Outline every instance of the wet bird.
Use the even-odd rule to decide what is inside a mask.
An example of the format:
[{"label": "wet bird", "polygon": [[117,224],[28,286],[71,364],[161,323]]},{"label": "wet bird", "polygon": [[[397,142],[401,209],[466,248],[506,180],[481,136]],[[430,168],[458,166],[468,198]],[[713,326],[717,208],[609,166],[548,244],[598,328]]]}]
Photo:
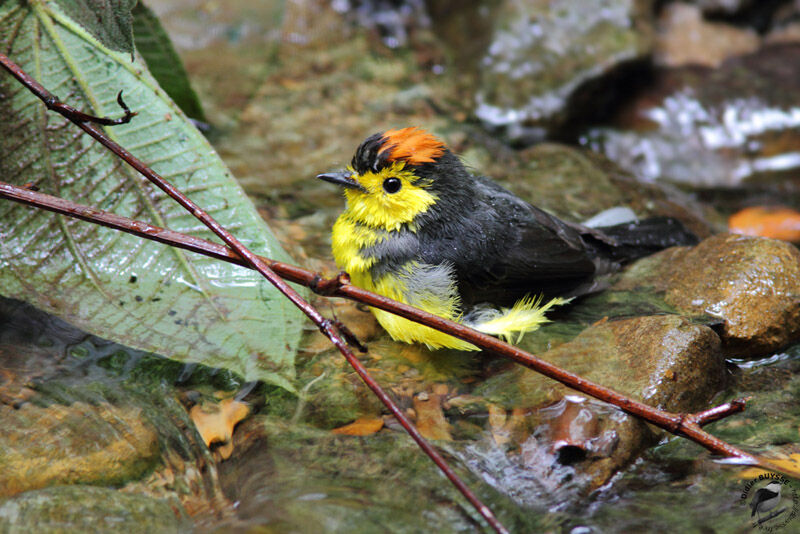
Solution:
[{"label": "wet bird", "polygon": [[766,487],[758,489],[750,503],[751,511],[751,518],[757,514],[760,521],[760,514],[773,509],[779,504],[781,497],[781,482],[770,482]]},{"label": "wet bird", "polygon": [[[547,321],[544,312],[573,298],[599,289],[598,277],[616,271],[625,262],[670,246],[692,244],[697,240],[674,219],[661,217],[596,229],[563,221],[527,203],[489,179],[472,174],[441,140],[424,130],[412,127],[377,133],[362,141],[346,171],[320,174],[318,178],[343,187],[347,204],[332,230],[332,251],[338,266],[349,274],[353,284],[505,339],[518,338]],[[472,344],[383,311],[372,309],[378,321],[396,341],[424,343],[431,348],[449,347],[464,350],[477,350]]]}]

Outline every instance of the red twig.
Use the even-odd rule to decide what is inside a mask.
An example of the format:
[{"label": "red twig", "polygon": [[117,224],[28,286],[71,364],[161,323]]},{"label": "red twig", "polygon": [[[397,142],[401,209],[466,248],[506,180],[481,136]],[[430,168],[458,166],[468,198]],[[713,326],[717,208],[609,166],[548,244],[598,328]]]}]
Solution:
[{"label": "red twig", "polygon": [[[0,53],[0,63],[19,81],[51,109],[57,112],[75,124],[161,189],[221,238],[249,267],[254,269],[267,279],[285,296],[308,316],[341,353],[365,383],[397,419],[412,438],[495,531],[502,533],[508,532],[488,507],[484,505],[457,475],[438,452],[424,439],[411,422],[374,379],[369,374],[366,369],[353,353],[337,329],[334,321],[327,319],[272,270],[266,261],[251,251],[199,206],[128,151],[107,137],[94,123],[111,124],[105,119],[98,119],[63,104],[53,95],[4,55]],[[130,110],[125,108],[127,120],[131,115]],[[118,101],[124,107],[120,94]]]},{"label": "red twig", "polygon": [[120,118],[114,119],[106,117],[100,117],[84,113],[60,101],[57,97],[48,93],[49,97],[47,100],[43,100],[48,109],[59,113],[65,116],[72,117],[73,122],[86,122],[108,126],[119,125],[128,123],[137,113],[131,111],[122,98],[122,90],[117,94],[117,102],[124,111],[124,115]]},{"label": "red twig", "polygon": [[746,407],[746,403],[751,397],[737,399],[701,412],[687,416],[684,420],[684,424],[694,424],[698,426],[702,426],[721,419],[730,415],[744,411]]}]

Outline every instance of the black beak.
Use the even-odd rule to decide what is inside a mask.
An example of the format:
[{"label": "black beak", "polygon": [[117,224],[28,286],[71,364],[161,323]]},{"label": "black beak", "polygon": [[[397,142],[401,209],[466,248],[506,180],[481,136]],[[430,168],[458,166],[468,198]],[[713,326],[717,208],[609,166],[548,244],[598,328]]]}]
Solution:
[{"label": "black beak", "polygon": [[365,193],[369,192],[362,185],[352,178],[352,173],[349,171],[344,171],[340,172],[334,172],[317,175],[317,178],[340,186],[357,189]]}]

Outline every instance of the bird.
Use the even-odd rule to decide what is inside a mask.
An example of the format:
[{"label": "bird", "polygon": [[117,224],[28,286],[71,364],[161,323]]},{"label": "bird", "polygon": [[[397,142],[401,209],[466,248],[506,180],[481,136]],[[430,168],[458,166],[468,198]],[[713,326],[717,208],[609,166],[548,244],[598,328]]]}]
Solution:
[{"label": "bird", "polygon": [[756,491],[750,504],[751,510],[751,518],[758,514],[760,520],[760,513],[769,511],[774,508],[779,504],[781,497],[781,483],[779,482],[773,481],[763,488],[761,488]]},{"label": "bird", "polygon": [[[346,170],[318,174],[317,178],[342,187],[347,205],[332,227],[331,243],[334,260],[355,285],[509,341],[519,342],[522,336],[548,321],[544,313],[577,297],[598,290],[601,276],[617,271],[625,262],[673,245],[695,244],[698,239],[673,218],[659,217],[602,228],[593,228],[561,220],[521,199],[488,178],[470,171],[440,138],[419,127],[405,127],[372,134],[360,144]],[[396,340],[408,343],[422,343],[433,349],[479,350],[475,345],[379,309],[371,308],[378,322]]]}]

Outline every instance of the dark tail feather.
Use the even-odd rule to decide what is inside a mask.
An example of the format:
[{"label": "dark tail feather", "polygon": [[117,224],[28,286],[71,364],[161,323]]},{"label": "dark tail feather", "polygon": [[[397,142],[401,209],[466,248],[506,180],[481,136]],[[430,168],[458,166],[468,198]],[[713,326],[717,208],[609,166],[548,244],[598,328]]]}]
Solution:
[{"label": "dark tail feather", "polygon": [[683,246],[694,245],[698,243],[698,238],[686,229],[682,223],[676,219],[669,217],[655,217],[637,221],[595,229],[609,239],[602,239],[600,247],[610,260],[621,262],[628,262],[673,246]]}]

